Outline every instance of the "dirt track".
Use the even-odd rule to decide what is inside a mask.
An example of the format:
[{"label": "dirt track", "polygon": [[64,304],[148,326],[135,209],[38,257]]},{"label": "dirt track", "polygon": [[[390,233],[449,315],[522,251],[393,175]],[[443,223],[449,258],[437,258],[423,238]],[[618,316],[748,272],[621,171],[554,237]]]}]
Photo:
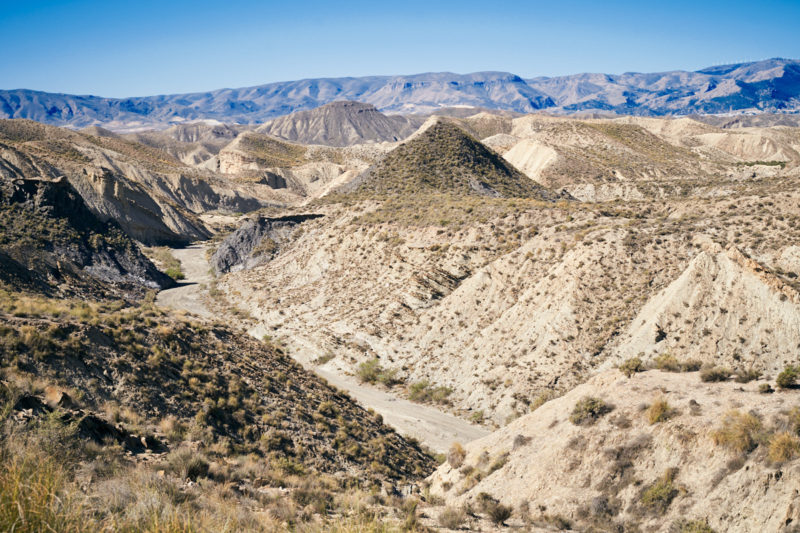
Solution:
[{"label": "dirt track", "polygon": [[[362,385],[355,378],[334,373],[313,365],[304,365],[331,384],[347,392],[362,405],[373,409],[382,415],[385,422],[395,428],[402,434],[414,437],[432,449],[441,452],[446,451],[453,442],[466,443],[490,434],[488,430],[441,411],[435,408],[396,397],[383,390]],[[159,292],[156,302],[161,306],[176,309],[181,309],[208,318],[213,316],[203,302],[206,291],[206,285],[211,279],[203,245],[196,244],[189,247],[172,250],[174,256],[181,261],[185,279],[177,287]],[[248,332],[256,338],[262,338],[265,332],[259,325]]]}]

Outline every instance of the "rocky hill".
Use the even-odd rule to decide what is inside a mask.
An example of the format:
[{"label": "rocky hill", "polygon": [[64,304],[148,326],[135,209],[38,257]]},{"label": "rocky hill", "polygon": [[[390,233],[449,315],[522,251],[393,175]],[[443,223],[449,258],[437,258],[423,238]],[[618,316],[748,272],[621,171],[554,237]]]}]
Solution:
[{"label": "rocky hill", "polygon": [[113,219],[131,236],[145,243],[174,243],[206,238],[211,235],[196,215],[210,208],[243,212],[261,207],[275,197],[271,187],[253,191],[239,187],[210,173],[204,173],[188,167],[160,149],[122,139],[114,135],[95,136],[27,121],[0,121],[0,174],[7,179],[43,177],[49,179],[65,176],[82,197],[91,211],[103,221]]},{"label": "rocky hill", "polygon": [[153,130],[127,134],[124,138],[164,151],[187,165],[217,171],[219,170],[218,152],[235,139],[237,135],[249,129],[245,126],[218,124],[210,124],[203,122],[192,123],[176,125],[164,130]]},{"label": "rocky hill", "polygon": [[357,145],[345,147],[333,147],[317,145],[306,145],[290,142],[259,132],[244,132],[219,152],[219,168],[221,173],[242,182],[259,184],[294,195],[295,200],[323,195],[340,184],[349,182],[397,145],[388,143]]},{"label": "rocky hill", "polygon": [[529,179],[498,155],[449,121],[438,121],[419,135],[398,147],[356,179],[346,185],[342,190],[360,193],[407,196],[413,194],[442,193],[496,197],[534,197],[544,199],[552,199],[559,197]]},{"label": "rocky hill", "polygon": [[499,505],[508,506],[513,523],[573,530],[618,531],[791,531],[800,516],[795,497],[800,487],[800,448],[798,408],[800,396],[795,389],[767,395],[758,390],[763,381],[753,381],[743,385],[731,382],[702,382],[698,372],[680,374],[653,370],[626,377],[618,369],[599,374],[559,399],[552,400],[486,438],[453,449],[448,459],[431,478],[431,490],[455,509],[466,502],[477,511]]},{"label": "rocky hill", "polygon": [[345,99],[372,104],[383,112],[423,114],[454,106],[510,110],[525,113],[543,109],[564,113],[597,111],[650,116],[745,112],[796,113],[800,108],[800,67],[797,60],[775,58],[756,62],[706,68],[695,72],[677,71],[656,73],[592,74],[524,79],[511,73],[487,72],[469,74],[431,73],[403,76],[313,79],[276,83],[253,87],[187,94],[119,99],[47,93],[22,89],[0,91],[0,118],[26,118],[52,124],[79,127],[101,125],[114,130],[137,130],[205,119],[244,124],[262,123],[279,116]]},{"label": "rocky hill", "polygon": [[334,146],[347,146],[369,142],[392,142],[399,141],[413,133],[422,122],[419,117],[398,115],[383,115],[375,106],[358,102],[338,101],[310,110],[300,111],[274,119],[258,127],[256,131],[293,142]]}]

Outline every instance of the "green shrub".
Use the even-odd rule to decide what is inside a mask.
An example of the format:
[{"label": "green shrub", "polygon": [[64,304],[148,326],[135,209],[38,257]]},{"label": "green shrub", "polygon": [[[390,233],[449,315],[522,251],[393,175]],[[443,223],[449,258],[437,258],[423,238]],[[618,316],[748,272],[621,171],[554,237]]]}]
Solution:
[{"label": "green shrub", "polygon": [[512,515],[512,507],[497,503],[488,510],[488,515],[490,520],[496,525],[503,525]]},{"label": "green shrub", "polygon": [[356,374],[360,381],[372,384],[379,382],[387,386],[390,386],[402,382],[397,376],[397,369],[386,369],[381,366],[378,358],[374,358],[359,365]]},{"label": "green shrub", "polygon": [[690,359],[680,363],[680,370],[683,372],[694,372],[700,370],[702,366],[702,362],[694,359]]},{"label": "green shrub", "polygon": [[649,511],[656,514],[661,515],[665,513],[672,501],[677,496],[678,491],[674,485],[674,478],[677,472],[673,469],[668,469],[662,477],[643,491],[641,497],[641,504]]},{"label": "green shrub", "polygon": [[782,389],[793,388],[796,384],[798,377],[800,377],[800,368],[789,364],[778,376],[776,380],[776,385]]},{"label": "green shrub", "polygon": [[587,396],[577,402],[569,418],[572,423],[576,425],[590,425],[595,423],[599,418],[613,410],[613,407],[609,406],[601,399]]},{"label": "green shrub", "polygon": [[453,389],[445,386],[434,387],[426,380],[414,383],[409,386],[409,397],[412,401],[423,402],[446,403],[448,397],[453,391]]},{"label": "green shrub", "polygon": [[489,519],[496,525],[502,525],[512,514],[512,508],[509,506],[502,505],[499,501],[487,493],[483,492],[478,495],[478,505],[480,512],[486,514]]},{"label": "green shrub", "polygon": [[640,358],[636,357],[625,360],[619,367],[620,371],[628,377],[632,377],[635,373],[642,372],[645,370],[644,366]]},{"label": "green shrub", "polygon": [[759,385],[759,390],[758,388],[759,393],[766,394],[774,392],[774,389],[767,383],[763,383]]},{"label": "green shrub", "polygon": [[168,276],[177,281],[185,279],[185,275],[180,268],[168,268],[165,272]]},{"label": "green shrub", "polygon": [[702,370],[700,377],[703,382],[720,382],[727,381],[731,375],[731,371],[729,369],[721,367],[711,367]]}]

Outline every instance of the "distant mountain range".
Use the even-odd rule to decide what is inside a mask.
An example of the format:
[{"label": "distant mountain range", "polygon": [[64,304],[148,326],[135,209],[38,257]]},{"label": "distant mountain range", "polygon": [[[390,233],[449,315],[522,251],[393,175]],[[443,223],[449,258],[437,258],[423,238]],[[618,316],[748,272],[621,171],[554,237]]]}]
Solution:
[{"label": "distant mountain range", "polygon": [[693,72],[675,71],[658,73],[590,74],[524,79],[511,73],[483,72],[463,75],[450,73],[430,73],[406,76],[376,76],[356,78],[332,78],[273,83],[254,87],[187,94],[126,98],[121,99],[48,93],[24,89],[0,91],[0,118],[26,118],[55,125],[77,127],[99,125],[118,130],[153,127],[199,120],[254,124],[296,111],[314,108],[337,100],[351,100],[372,104],[383,112],[398,114],[427,114],[446,107],[476,107],[527,113],[542,110],[556,113],[603,112],[649,116],[767,112],[800,113],[800,61],[776,58],[754,62],[712,67]]}]

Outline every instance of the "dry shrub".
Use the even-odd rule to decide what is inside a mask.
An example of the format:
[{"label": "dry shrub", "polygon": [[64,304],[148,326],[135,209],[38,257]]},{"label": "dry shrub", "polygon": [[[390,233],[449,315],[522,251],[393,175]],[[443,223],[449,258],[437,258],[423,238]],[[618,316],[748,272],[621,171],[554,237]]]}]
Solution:
[{"label": "dry shrub", "polygon": [[729,369],[721,367],[711,367],[711,368],[702,369],[700,377],[703,382],[720,382],[727,381],[731,375],[731,371]]},{"label": "dry shrub", "polygon": [[727,413],[723,419],[720,427],[713,431],[711,436],[715,444],[722,446],[732,451],[739,453],[748,453],[757,447],[762,437],[763,427],[761,420],[755,415],[748,413],[742,413],[736,410]]},{"label": "dry shrub", "polygon": [[464,460],[466,456],[466,451],[460,443],[456,442],[451,445],[451,446],[448,452],[447,457],[447,461],[452,468],[458,468],[462,465]]},{"label": "dry shrub", "polygon": [[778,463],[791,460],[800,454],[800,438],[787,432],[782,432],[774,435],[770,438],[768,450],[768,456],[771,461]]},{"label": "dry shrub", "polygon": [[671,417],[674,413],[674,411],[665,399],[662,398],[655,401],[647,410],[647,416],[648,420],[651,425],[665,421]]},{"label": "dry shrub", "polygon": [[447,506],[440,514],[437,519],[438,524],[443,527],[449,529],[458,529],[463,525],[466,520],[466,513],[463,508],[455,508]]}]

